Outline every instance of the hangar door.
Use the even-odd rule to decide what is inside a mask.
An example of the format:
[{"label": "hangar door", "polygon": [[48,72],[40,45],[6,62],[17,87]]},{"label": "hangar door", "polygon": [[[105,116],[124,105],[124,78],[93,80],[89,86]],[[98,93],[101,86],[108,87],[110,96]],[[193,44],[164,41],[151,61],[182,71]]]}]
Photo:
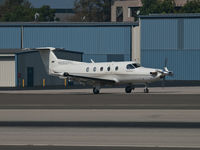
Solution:
[{"label": "hangar door", "polygon": [[0,56],[0,87],[15,87],[15,57],[13,56]]}]

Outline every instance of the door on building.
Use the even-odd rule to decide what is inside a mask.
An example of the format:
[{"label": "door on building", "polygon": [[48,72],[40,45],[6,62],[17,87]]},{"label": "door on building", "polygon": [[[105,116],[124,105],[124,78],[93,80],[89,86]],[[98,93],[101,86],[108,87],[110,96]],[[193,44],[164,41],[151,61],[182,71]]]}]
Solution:
[{"label": "door on building", "polygon": [[6,56],[6,53],[5,56],[0,56],[0,87],[14,87],[16,86],[15,81],[15,57],[13,56]]},{"label": "door on building", "polygon": [[34,77],[34,71],[33,67],[28,67],[27,70],[27,86],[29,87],[33,87],[34,83],[34,79],[33,81]]}]

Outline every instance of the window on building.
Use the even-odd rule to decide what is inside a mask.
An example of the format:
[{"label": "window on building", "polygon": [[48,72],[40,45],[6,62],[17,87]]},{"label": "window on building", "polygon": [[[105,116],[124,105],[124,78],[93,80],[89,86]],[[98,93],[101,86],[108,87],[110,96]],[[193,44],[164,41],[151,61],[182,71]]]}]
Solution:
[{"label": "window on building", "polygon": [[125,67],[129,70],[131,69],[135,69],[136,68],[132,65],[134,64],[129,64]]},{"label": "window on building", "polygon": [[103,71],[103,67],[102,68],[101,66],[100,71]]},{"label": "window on building", "polygon": [[89,67],[87,67],[86,70],[86,72],[89,72]]},{"label": "window on building", "polygon": [[134,17],[136,21],[137,19],[138,21],[138,16],[140,12],[138,7],[129,7],[128,10],[128,17]]},{"label": "window on building", "polygon": [[116,21],[119,22],[123,22],[123,8],[121,7],[117,7],[116,10]]}]

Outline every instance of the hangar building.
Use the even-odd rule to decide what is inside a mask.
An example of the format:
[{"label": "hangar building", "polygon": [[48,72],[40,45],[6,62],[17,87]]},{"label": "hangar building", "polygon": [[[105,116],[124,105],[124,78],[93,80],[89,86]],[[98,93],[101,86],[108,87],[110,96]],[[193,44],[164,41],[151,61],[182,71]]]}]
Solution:
[{"label": "hangar building", "polygon": [[[53,22],[55,23],[0,23],[0,50],[2,49],[9,52],[13,49],[20,49],[21,51],[14,55],[11,61],[15,64],[14,71],[12,71],[12,75],[8,79],[7,72],[3,69],[12,69],[9,64],[5,65],[0,60],[0,66],[2,63],[1,73],[5,75],[0,78],[0,86],[9,86],[13,87],[17,86],[21,86],[23,78],[26,86],[42,86],[42,79],[45,78],[46,80],[46,85],[50,86],[53,85],[63,85],[63,80],[51,79],[54,78],[46,75],[40,58],[37,52],[27,52],[22,50],[25,48],[52,47],[61,48],[67,50],[69,50],[68,53],[63,52],[63,56],[67,57],[69,53],[73,55],[73,60],[76,60],[88,62],[92,59],[96,62],[109,61],[126,61],[134,59],[139,62],[140,60],[139,45],[140,47],[139,30],[138,23],[59,23]],[[12,79],[13,83],[9,84]],[[3,85],[4,82],[8,83]]]},{"label": "hangar building", "polygon": [[[163,68],[165,59],[168,58],[168,68],[174,72],[174,76],[168,78],[169,80],[200,81],[200,14],[168,14],[164,15],[156,15],[140,16],[139,27],[137,23],[54,23],[0,23],[0,67],[0,86],[19,86],[21,83],[21,79],[25,79],[25,86],[42,86],[42,78],[46,78],[46,84],[50,86],[57,84],[63,84],[63,80],[57,81],[46,75],[41,71],[37,71],[38,68],[42,69],[41,61],[36,52],[27,52],[23,51],[24,48],[51,47],[62,48],[70,51],[63,52],[62,56],[65,56],[73,54],[73,59],[80,60],[88,62],[92,59],[97,62],[108,61],[123,61],[134,60],[141,63],[145,67]],[[21,50],[15,54],[14,50]],[[31,74],[28,80],[28,72]],[[42,73],[38,76],[38,72]]]},{"label": "hangar building", "polygon": [[[24,80],[24,86],[27,87],[31,87],[35,86],[39,87],[43,86],[43,79],[45,79],[46,84],[44,85],[49,86],[60,86],[64,87],[64,81],[56,77],[49,76],[46,72],[40,56],[38,51],[31,50],[13,49],[7,49],[5,50],[0,50],[0,87],[22,87],[22,80]],[[54,52],[57,57],[61,59],[66,59],[71,60],[82,61],[82,53],[80,52],[76,52],[60,49],[56,49]]]},{"label": "hangar building", "polygon": [[[65,85],[65,81],[56,77],[52,76],[49,76],[46,72],[45,68],[39,53],[38,51],[30,50],[32,51],[26,50],[22,50],[21,52],[17,53],[16,54],[16,76],[16,86],[21,87],[22,87],[22,80],[24,80],[24,86],[29,87],[34,87],[32,86],[39,87],[43,86],[43,81],[45,78],[45,86],[49,86],[47,87],[54,86],[59,86],[64,87]],[[55,55],[60,59],[65,59],[78,61],[82,61],[82,53],[80,52],[72,52],[74,51],[62,50],[58,49],[54,51]]]},{"label": "hangar building", "polygon": [[171,15],[158,15],[140,16],[141,40],[141,61],[142,65],[148,67],[163,68],[165,59],[166,57],[168,60],[168,68],[174,72],[174,76],[167,79],[172,80],[194,80],[192,81],[200,80],[200,14],[175,14]]}]

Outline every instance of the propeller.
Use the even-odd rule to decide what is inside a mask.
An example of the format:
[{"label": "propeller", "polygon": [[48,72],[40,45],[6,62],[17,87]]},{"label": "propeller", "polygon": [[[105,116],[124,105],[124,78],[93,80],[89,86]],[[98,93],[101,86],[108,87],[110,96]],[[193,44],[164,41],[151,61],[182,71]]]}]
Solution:
[{"label": "propeller", "polygon": [[168,60],[169,59],[165,58],[164,65],[164,66],[163,70],[159,69],[156,71],[161,74],[160,77],[160,79],[163,79],[163,82],[161,84],[163,88],[165,86],[166,76],[173,76],[173,72],[168,70],[167,66]]},{"label": "propeller", "polygon": [[168,70],[167,66],[168,60],[166,57],[165,59],[163,72],[163,76],[162,87],[165,87],[166,81],[166,75],[171,75],[172,72]]},{"label": "propeller", "polygon": [[156,77],[158,72],[159,74],[160,79],[164,80],[161,82],[161,86],[164,87],[165,86],[166,76],[173,76],[174,75],[172,71],[169,71],[167,67],[168,60],[166,57],[164,63],[164,68],[162,69],[158,69],[154,72],[150,72],[150,73],[153,77],[154,74]]}]

